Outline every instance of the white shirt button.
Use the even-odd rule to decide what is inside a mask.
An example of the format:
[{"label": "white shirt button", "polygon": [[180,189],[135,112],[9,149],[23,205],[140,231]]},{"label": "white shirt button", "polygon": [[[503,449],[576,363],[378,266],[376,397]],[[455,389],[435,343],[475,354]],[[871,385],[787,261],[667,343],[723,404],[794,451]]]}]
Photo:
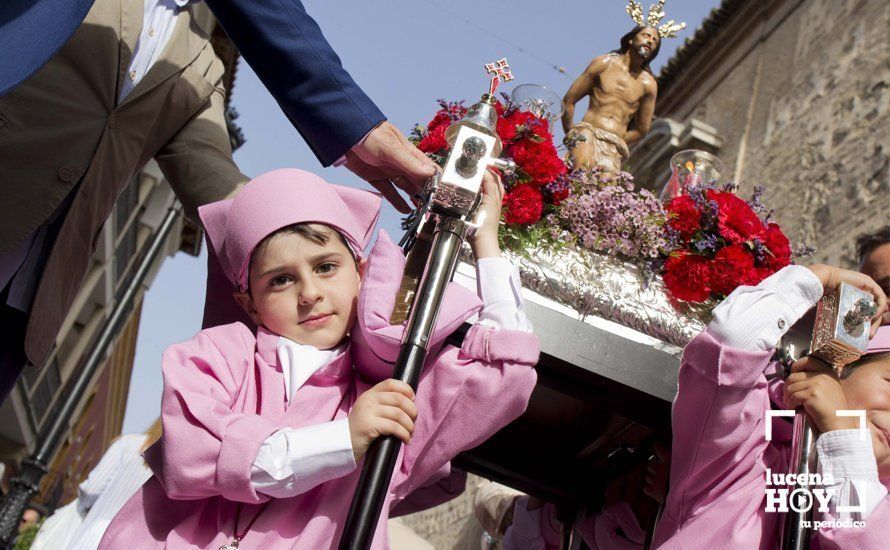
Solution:
[{"label": "white shirt button", "polygon": [[148,34],[151,38],[152,37],[155,35],[155,32],[153,28],[154,27],[150,28],[149,27]]},{"label": "white shirt button", "polygon": [[132,70],[129,73],[129,77],[131,81],[135,81],[137,74],[136,76],[136,71]]},{"label": "white shirt button", "polygon": [[780,318],[777,323],[779,328],[782,329],[784,329],[786,325],[786,321],[784,319]]}]

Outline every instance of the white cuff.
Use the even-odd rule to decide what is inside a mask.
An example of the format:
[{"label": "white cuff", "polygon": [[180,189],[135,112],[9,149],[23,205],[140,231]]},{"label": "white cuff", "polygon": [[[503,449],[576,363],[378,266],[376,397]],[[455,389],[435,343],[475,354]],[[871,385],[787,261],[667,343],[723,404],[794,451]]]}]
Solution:
[{"label": "white cuff", "polygon": [[252,467],[251,480],[253,486],[257,491],[275,498],[289,498],[303,493],[327,481],[347,475],[356,468],[347,418],[337,420],[297,429],[285,428],[276,432],[264,441]]},{"label": "white cuff", "polygon": [[490,257],[477,260],[477,270],[478,292],[483,304],[483,308],[479,315],[479,324],[499,328],[532,332],[532,327],[526,316],[521,291],[521,284],[518,271],[508,259],[501,257]]},{"label": "white cuff", "polygon": [[829,503],[829,512],[838,520],[850,519],[857,520],[865,519],[887,495],[887,488],[879,481],[877,466],[873,452],[872,436],[869,432],[865,438],[861,438],[859,429],[829,431],[819,436],[817,443],[819,470],[823,477],[830,475],[835,482],[825,487],[833,492]]},{"label": "white cuff", "polygon": [[[363,144],[372,131],[378,127],[382,122],[375,126],[364,135],[357,143],[353,145],[350,149],[351,150],[356,147]],[[344,152],[332,165],[332,167],[339,167],[345,165],[347,160]]]},{"label": "white cuff", "polygon": [[709,332],[725,346],[750,351],[766,351],[774,348],[782,336],[810,309],[819,301],[823,293],[821,282],[809,269],[801,266],[787,266],[764,280],[757,286],[740,286],[713,310],[714,317],[709,326]]}]

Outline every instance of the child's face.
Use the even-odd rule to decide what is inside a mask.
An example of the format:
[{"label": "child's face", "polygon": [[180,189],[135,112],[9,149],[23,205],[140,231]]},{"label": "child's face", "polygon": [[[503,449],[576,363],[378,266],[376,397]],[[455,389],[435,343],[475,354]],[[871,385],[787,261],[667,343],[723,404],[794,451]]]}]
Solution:
[{"label": "child's face", "polygon": [[890,478],[890,353],[862,359],[847,376],[841,379],[841,383],[849,410],[867,410],[867,422],[872,434],[874,451],[878,466],[879,476],[882,480]]},{"label": "child's face", "polygon": [[324,349],[336,347],[346,337],[356,318],[356,305],[360,284],[361,272],[349,250],[334,231],[324,226],[314,226],[329,233],[326,244],[320,244],[295,233],[284,232],[275,235],[257,247],[252,256],[249,271],[250,293],[236,293],[235,297],[256,324],[298,343]]}]

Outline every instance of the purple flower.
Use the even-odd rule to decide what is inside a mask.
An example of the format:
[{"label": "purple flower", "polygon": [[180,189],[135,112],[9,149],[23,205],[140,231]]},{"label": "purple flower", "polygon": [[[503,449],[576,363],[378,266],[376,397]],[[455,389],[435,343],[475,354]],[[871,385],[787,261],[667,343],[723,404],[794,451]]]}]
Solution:
[{"label": "purple flower", "polygon": [[466,111],[466,108],[464,107],[465,101],[463,100],[449,102],[443,98],[436,99],[441,109],[446,111],[453,122],[461,119]]},{"label": "purple flower", "polygon": [[558,175],[556,180],[545,185],[542,189],[544,195],[548,202],[554,202],[553,197],[561,197],[561,200],[565,200],[565,198],[572,194],[572,183],[567,174]]},{"label": "purple flower", "polygon": [[701,225],[703,229],[716,231],[718,216],[718,204],[714,201],[707,198],[707,191],[712,188],[706,185],[689,186],[688,192],[693,201],[698,209],[702,212]]},{"label": "purple flower", "polygon": [[575,171],[569,177],[585,192],[572,195],[562,203],[561,214],[582,246],[595,251],[611,254],[634,260],[651,260],[668,253],[675,238],[671,233],[664,230],[665,214],[661,203],[649,192],[634,192],[631,174],[621,173],[612,180],[603,178],[600,171],[582,172]]},{"label": "purple flower", "polygon": [[759,265],[762,265],[766,261],[767,257],[770,253],[767,248],[764,244],[759,238],[755,237],[752,241],[753,249],[753,253],[755,258],[755,262]]},{"label": "purple flower", "polygon": [[765,224],[768,224],[771,220],[774,213],[774,209],[768,209],[762,202],[762,198],[765,191],[765,187],[761,185],[758,185],[754,187],[751,199],[747,201],[747,203],[755,213],[759,215]]},{"label": "purple flower", "polygon": [[700,253],[705,254],[705,253],[716,254],[718,247],[718,240],[716,234],[710,233],[702,232],[699,237],[690,243],[693,248]]},{"label": "purple flower", "polygon": [[426,136],[428,132],[427,128],[421,124],[416,123],[409,134],[409,140],[415,143],[415,144],[422,140]]},{"label": "purple flower", "polygon": [[803,257],[810,257],[814,255],[816,251],[816,247],[812,245],[805,243],[798,243],[794,250],[791,257],[795,259]]}]

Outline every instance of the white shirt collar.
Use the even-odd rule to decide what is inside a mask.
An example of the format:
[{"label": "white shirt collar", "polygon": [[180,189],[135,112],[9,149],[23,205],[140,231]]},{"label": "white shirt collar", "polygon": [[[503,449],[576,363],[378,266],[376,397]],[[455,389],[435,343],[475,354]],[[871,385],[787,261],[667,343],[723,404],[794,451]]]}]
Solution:
[{"label": "white shirt collar", "polygon": [[280,335],[278,343],[277,354],[284,377],[286,397],[290,403],[296,390],[303,386],[313,374],[336,358],[343,351],[344,345],[339,346],[329,350],[320,350],[314,346],[300,344]]}]

